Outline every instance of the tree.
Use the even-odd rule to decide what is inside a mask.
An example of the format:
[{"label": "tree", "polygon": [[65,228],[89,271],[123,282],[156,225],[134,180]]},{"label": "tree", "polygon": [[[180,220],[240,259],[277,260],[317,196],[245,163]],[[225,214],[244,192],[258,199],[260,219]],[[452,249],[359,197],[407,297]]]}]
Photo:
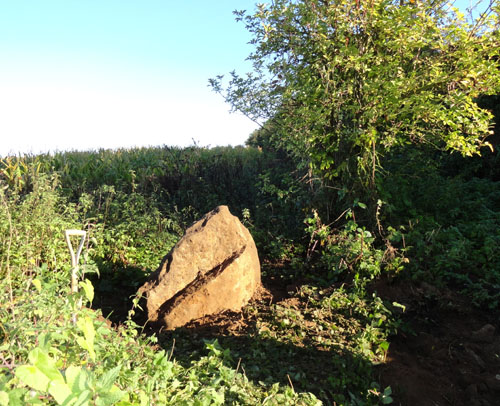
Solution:
[{"label": "tree", "polygon": [[374,191],[377,177],[381,172],[380,158],[398,146],[429,144],[444,150],[457,151],[466,156],[479,154],[482,147],[488,146],[487,137],[491,131],[491,113],[475,104],[478,96],[497,93],[500,89],[499,58],[500,49],[499,20],[500,6],[498,0],[493,0],[476,21],[467,20],[457,9],[449,8],[444,0],[429,1],[419,0],[275,0],[267,5],[258,5],[256,13],[234,12],[253,35],[255,50],[249,57],[255,70],[244,77],[233,71],[227,84],[222,76],[209,80],[214,90],[221,93],[234,109],[261,123],[272,118],[283,144],[308,158],[312,167],[327,178],[357,179],[359,185]]}]

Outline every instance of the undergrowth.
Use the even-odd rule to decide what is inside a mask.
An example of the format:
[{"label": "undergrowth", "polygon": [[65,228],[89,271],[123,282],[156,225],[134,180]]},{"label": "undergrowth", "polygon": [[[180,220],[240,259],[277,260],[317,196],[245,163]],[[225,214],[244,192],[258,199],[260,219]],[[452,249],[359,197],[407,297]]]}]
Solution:
[{"label": "undergrowth", "polygon": [[[151,405],[284,404],[316,405],[320,403],[313,395],[296,393],[288,387],[275,384],[263,387],[254,384],[242,373],[225,365],[224,359],[227,355],[216,342],[208,343],[205,355],[199,357],[188,366],[182,366],[175,361],[175,355],[160,348],[155,337],[140,334],[140,327],[129,318],[118,328],[111,328],[99,312],[89,308],[94,296],[94,289],[91,283],[82,277],[80,294],[70,294],[68,276],[70,272],[62,230],[73,227],[83,220],[88,220],[86,209],[69,203],[57,193],[57,179],[38,174],[29,191],[19,185],[7,189],[3,183],[1,191],[2,265],[0,321],[1,347],[0,405],[46,404],[71,405]],[[106,227],[99,223],[89,231],[96,240],[105,233]],[[89,251],[98,258],[104,256],[98,249]],[[83,297],[87,307],[80,308],[79,303]]]},{"label": "undergrowth", "polygon": [[[387,177],[383,185],[384,199],[390,203],[385,211],[386,217],[385,222],[392,225],[392,241],[395,246],[406,249],[410,262],[406,269],[414,280],[423,280],[439,285],[446,285],[467,295],[476,306],[493,309],[497,308],[500,303],[500,205],[500,182],[485,177],[481,178],[472,176],[474,172],[480,172],[477,160],[470,161],[441,155],[428,158],[423,150],[412,153],[394,157],[391,163],[397,176]],[[450,169],[450,163],[459,160],[460,171]],[[488,167],[488,162],[498,160],[498,153],[489,157],[484,166]]]},{"label": "undergrowth", "polygon": [[[370,224],[371,208],[357,199],[349,202],[342,187],[330,190],[299,168],[307,167],[280,153],[252,148],[156,148],[6,158],[0,163],[0,363],[0,404],[129,405],[305,404],[371,405],[392,403],[391,387],[381,388],[374,378],[373,366],[385,362],[392,336],[402,328],[394,310],[398,303],[385,303],[369,288],[378,278],[426,280],[466,292],[477,306],[496,308],[499,300],[500,192],[498,181],[450,172],[450,164],[442,156],[423,161],[421,155],[393,154],[386,165],[394,176],[382,178],[375,219]],[[197,330],[181,328],[173,332],[147,335],[148,329],[137,324],[141,309],[134,306],[134,293],[192,222],[219,204],[227,204],[253,234],[263,266],[263,281],[287,291],[283,300],[253,302],[240,315],[250,323],[242,334],[198,334]],[[88,232],[80,267],[80,294],[69,293],[69,257],[62,232],[74,228]],[[115,308],[118,298],[123,309]]]},{"label": "undergrowth", "polygon": [[[339,353],[331,344],[333,338],[324,337],[308,324],[334,324],[333,313],[322,315],[325,305],[316,304],[318,314],[302,310],[309,323],[297,327],[303,340],[298,342],[291,327],[286,329],[285,315],[293,310],[277,305],[257,308],[258,330],[246,338],[253,344],[251,353],[229,343],[227,337],[214,337],[205,343],[181,332],[174,339],[158,341],[155,335],[147,336],[131,317],[138,309],[130,310],[117,327],[112,327],[99,310],[91,309],[91,302],[102,303],[107,295],[132,294],[178,239],[191,219],[196,217],[204,207],[190,190],[160,187],[176,173],[156,172],[137,178],[138,165],[132,169],[120,164],[114,183],[109,178],[97,185],[100,164],[114,165],[113,154],[101,152],[95,154],[56,156],[53,162],[47,157],[12,158],[3,161],[0,180],[1,199],[0,236],[2,306],[0,312],[2,338],[0,404],[120,405],[179,404],[194,405],[245,404],[316,405],[334,399],[340,404],[376,404],[390,401],[390,392],[379,392],[377,384],[372,382],[370,364],[380,359],[377,348],[386,339],[387,331],[363,339],[362,332],[368,324],[352,322],[353,347]],[[303,234],[302,216],[307,195],[293,176],[282,177],[275,166],[262,157],[247,174],[245,188],[256,190],[234,205],[243,209],[238,213],[253,233],[261,247],[269,238],[274,242],[271,248],[260,250],[268,260],[286,262],[294,255],[297,270],[307,239],[293,237]],[[69,293],[69,260],[62,232],[71,228],[84,229],[87,234],[80,272],[80,295]],[[200,185],[235,182],[232,176],[210,178],[201,165],[210,153],[204,150],[191,157],[180,151],[177,166],[187,158],[186,179],[197,175]],[[213,151],[220,165],[211,165],[217,173],[221,165],[242,166],[242,150]],[[352,358],[358,360],[334,375],[314,374],[320,355],[333,359],[327,363],[334,370]],[[314,355],[293,366],[304,349]],[[268,364],[284,351],[286,364]],[[226,197],[217,195],[209,204],[224,204]],[[119,163],[128,153],[115,154]],[[198,347],[189,353],[182,350],[193,345]],[[88,181],[81,173],[88,167]],[[85,306],[81,308],[77,305],[83,298]],[[250,149],[248,155],[261,153]],[[70,158],[78,156],[77,165]],[[281,169],[290,164],[283,161]],[[268,214],[269,222],[262,226]],[[282,367],[289,372],[283,376]],[[87,278],[90,274],[94,285]]]},{"label": "undergrowth", "polygon": [[[45,266],[34,270],[37,276],[14,291],[15,303],[11,302],[3,289],[0,317],[2,329],[0,393],[0,405],[46,404],[69,405],[154,405],[291,404],[316,405],[320,402],[311,395],[295,393],[288,388],[275,385],[265,388],[255,385],[241,373],[225,365],[224,358],[227,354],[214,342],[208,344],[206,355],[200,357],[187,367],[181,366],[175,359],[175,355],[158,347],[155,336],[147,337],[138,333],[137,326],[129,320],[117,329],[110,328],[98,312],[86,308],[78,309],[78,296],[70,294],[63,272],[55,274]],[[87,289],[82,289],[88,302],[92,298],[93,292],[90,284],[86,283]],[[72,322],[73,313],[77,318],[76,324]]]}]

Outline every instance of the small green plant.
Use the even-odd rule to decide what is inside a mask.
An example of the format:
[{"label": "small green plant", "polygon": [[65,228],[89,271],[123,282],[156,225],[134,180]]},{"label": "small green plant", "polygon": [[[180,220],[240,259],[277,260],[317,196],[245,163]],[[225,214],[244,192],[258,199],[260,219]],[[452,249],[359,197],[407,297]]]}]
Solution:
[{"label": "small green plant", "polygon": [[[363,291],[368,283],[381,275],[384,271],[389,274],[396,274],[402,270],[406,259],[389,245],[382,249],[376,246],[377,241],[374,235],[364,227],[359,226],[355,219],[354,207],[348,209],[344,212],[346,221],[342,227],[335,230],[329,225],[323,224],[317,212],[313,210],[313,216],[306,219],[306,230],[310,236],[308,256],[312,257],[315,253],[320,255],[314,266],[318,273],[317,277],[322,278],[328,283],[351,280],[359,293]],[[367,206],[357,201],[354,205],[364,210]]]},{"label": "small green plant", "polygon": [[17,378],[38,393],[47,393],[55,400],[58,405],[88,405],[92,404],[104,406],[113,405],[126,396],[125,392],[121,391],[114,383],[120,371],[121,366],[116,367],[107,372],[97,380],[92,372],[83,367],[71,365],[62,372],[57,368],[56,361],[50,356],[49,352],[37,347],[28,354],[30,364],[17,367],[15,373]]}]

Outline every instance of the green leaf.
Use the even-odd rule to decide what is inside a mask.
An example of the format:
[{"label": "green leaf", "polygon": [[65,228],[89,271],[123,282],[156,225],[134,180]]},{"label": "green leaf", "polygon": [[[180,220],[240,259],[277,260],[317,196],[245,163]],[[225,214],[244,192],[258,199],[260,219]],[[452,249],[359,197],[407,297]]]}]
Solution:
[{"label": "green leaf", "polygon": [[88,406],[89,402],[92,398],[92,391],[91,391],[87,389],[82,392],[79,395],[74,404],[71,405],[73,406]]},{"label": "green leaf", "polygon": [[149,405],[149,399],[145,392],[141,390],[140,390],[139,394],[140,406],[145,406]]},{"label": "green leaf", "polygon": [[38,337],[38,347],[45,352],[47,352],[47,354],[51,346],[51,342],[52,336],[50,333],[41,333]]},{"label": "green leaf", "polygon": [[387,352],[389,348],[390,344],[389,342],[385,341],[384,341],[378,345],[380,346],[379,347],[382,351]]},{"label": "green leaf", "polygon": [[84,335],[84,338],[80,337],[77,338],[77,342],[82,348],[87,350],[92,361],[95,361],[96,355],[94,349],[95,330],[92,319],[89,317],[80,318],[77,322],[77,325]]},{"label": "green leaf", "polygon": [[50,381],[47,377],[41,370],[36,367],[32,365],[23,365],[16,368],[15,372],[15,376],[25,384],[31,388],[39,391],[46,392],[47,388]]},{"label": "green leaf", "polygon": [[385,404],[391,404],[393,401],[392,397],[388,396],[386,398],[385,396],[382,400],[382,403]]},{"label": "green leaf", "polygon": [[40,293],[42,289],[41,281],[38,279],[34,279],[32,282],[38,292]]},{"label": "green leaf", "polygon": [[382,396],[382,403],[385,404],[391,404],[393,401],[392,397],[389,395],[392,395],[392,390],[390,386],[389,386],[384,389],[384,392]]},{"label": "green leaf", "polygon": [[23,388],[15,388],[17,389],[10,390],[8,394],[9,396],[9,401],[8,405],[11,406],[24,406],[26,402],[24,400],[26,392],[27,391]]},{"label": "green leaf", "polygon": [[111,405],[119,401],[125,396],[126,396],[126,392],[122,391],[115,385],[113,385],[110,389],[110,390],[101,394],[101,392],[96,402],[96,406],[106,406]]},{"label": "green leaf", "polygon": [[98,386],[104,391],[109,391],[118,376],[121,369],[121,365],[118,366],[105,373],[98,381]]},{"label": "green leaf", "polygon": [[0,406],[8,406],[9,404],[9,395],[4,391],[0,391]]},{"label": "green leaf", "polygon": [[94,288],[91,282],[87,279],[86,279],[83,281],[79,282],[79,286],[83,288],[85,295],[87,299],[90,303],[92,303],[94,296]]},{"label": "green leaf", "polygon": [[56,401],[60,405],[64,404],[72,394],[61,373],[55,365],[55,361],[42,349],[37,347],[29,353],[28,358],[33,365],[26,365],[20,366],[16,369],[15,374],[20,380],[28,386],[40,392],[48,392]]},{"label": "green leaf", "polygon": [[91,378],[87,372],[87,371],[81,368],[76,366],[71,365],[66,369],[65,373],[66,382],[71,389],[73,393],[81,392],[86,389],[87,389],[92,385]]},{"label": "green leaf", "polygon": [[55,361],[49,356],[47,352],[38,347],[29,352],[28,358],[32,364],[38,368],[50,381],[55,381],[64,382],[64,379],[62,375],[55,365]]},{"label": "green leaf", "polygon": [[72,392],[68,386],[65,382],[55,381],[51,381],[49,384],[48,391],[51,396],[55,399],[58,404],[63,405],[67,405],[69,400],[72,396]]}]

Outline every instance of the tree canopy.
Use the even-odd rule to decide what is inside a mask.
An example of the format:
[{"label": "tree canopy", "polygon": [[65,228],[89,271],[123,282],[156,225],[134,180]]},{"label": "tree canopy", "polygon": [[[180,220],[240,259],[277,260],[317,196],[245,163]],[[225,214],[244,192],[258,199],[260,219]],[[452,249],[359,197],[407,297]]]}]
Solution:
[{"label": "tree canopy", "polygon": [[479,154],[482,147],[489,146],[487,139],[492,127],[492,114],[476,104],[478,96],[500,93],[500,69],[499,0],[492,0],[484,13],[474,20],[469,19],[444,1],[338,0],[274,0],[270,4],[258,6],[254,14],[241,11],[234,12],[253,35],[254,52],[248,57],[253,63],[253,72],[242,75],[233,71],[227,83],[222,75],[210,81],[213,88],[222,94],[232,107],[260,123],[272,119],[281,142],[290,149],[307,156],[311,166],[328,178],[339,176],[358,179],[365,187],[373,187],[380,168],[380,157],[395,147],[419,144],[429,144],[443,150],[457,151],[466,156]]}]

